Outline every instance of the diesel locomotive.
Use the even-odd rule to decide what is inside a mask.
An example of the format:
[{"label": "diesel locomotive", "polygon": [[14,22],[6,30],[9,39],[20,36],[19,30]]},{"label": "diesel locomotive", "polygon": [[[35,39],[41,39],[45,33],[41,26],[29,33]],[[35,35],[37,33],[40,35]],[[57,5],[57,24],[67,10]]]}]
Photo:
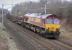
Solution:
[{"label": "diesel locomotive", "polygon": [[59,17],[53,14],[51,14],[39,15],[27,14],[23,16],[21,20],[20,18],[21,23],[19,23],[26,27],[41,35],[49,38],[57,38],[55,39],[59,38],[60,33],[61,21]]}]

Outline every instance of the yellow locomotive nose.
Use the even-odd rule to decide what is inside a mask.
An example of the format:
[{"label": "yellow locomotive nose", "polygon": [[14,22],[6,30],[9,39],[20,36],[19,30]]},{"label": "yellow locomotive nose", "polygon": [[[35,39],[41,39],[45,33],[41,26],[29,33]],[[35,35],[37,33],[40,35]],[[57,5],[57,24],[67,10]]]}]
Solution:
[{"label": "yellow locomotive nose", "polygon": [[56,32],[59,28],[60,30],[60,25],[58,24],[45,24],[45,28],[48,29],[49,32],[54,31],[52,32]]}]

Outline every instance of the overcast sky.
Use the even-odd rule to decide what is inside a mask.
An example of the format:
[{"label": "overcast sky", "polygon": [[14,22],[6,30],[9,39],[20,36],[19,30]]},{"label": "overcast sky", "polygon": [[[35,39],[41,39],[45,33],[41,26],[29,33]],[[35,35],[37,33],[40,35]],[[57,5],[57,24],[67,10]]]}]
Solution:
[{"label": "overcast sky", "polygon": [[12,7],[16,4],[23,2],[33,1],[34,2],[38,2],[40,0],[0,0],[0,9],[2,6],[2,4],[4,4],[4,8],[10,10],[11,10]]}]

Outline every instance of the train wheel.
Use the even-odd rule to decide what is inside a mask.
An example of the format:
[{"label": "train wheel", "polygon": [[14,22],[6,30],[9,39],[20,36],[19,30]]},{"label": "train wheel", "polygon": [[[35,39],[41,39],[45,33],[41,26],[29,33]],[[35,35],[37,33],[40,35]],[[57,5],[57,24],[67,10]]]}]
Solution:
[{"label": "train wheel", "polygon": [[37,26],[36,31],[39,35],[43,35],[44,33],[44,29],[38,27]]},{"label": "train wheel", "polygon": [[36,33],[40,33],[40,30],[37,26],[36,29]]},{"label": "train wheel", "polygon": [[28,29],[30,29],[30,24],[27,24]]},{"label": "train wheel", "polygon": [[43,35],[45,34],[45,29],[41,28],[40,29],[40,34]]},{"label": "train wheel", "polygon": [[30,30],[34,32],[35,32],[35,26],[34,25],[30,25]]},{"label": "train wheel", "polygon": [[35,25],[33,28],[33,32],[37,33]]}]

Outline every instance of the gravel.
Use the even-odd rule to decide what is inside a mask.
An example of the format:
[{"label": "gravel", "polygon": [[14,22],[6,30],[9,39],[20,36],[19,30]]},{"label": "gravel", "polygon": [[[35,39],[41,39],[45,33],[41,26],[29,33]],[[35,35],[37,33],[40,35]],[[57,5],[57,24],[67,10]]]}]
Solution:
[{"label": "gravel", "polygon": [[0,23],[0,50],[18,50],[15,42],[11,37],[9,34],[9,32],[7,32],[5,27]]}]

